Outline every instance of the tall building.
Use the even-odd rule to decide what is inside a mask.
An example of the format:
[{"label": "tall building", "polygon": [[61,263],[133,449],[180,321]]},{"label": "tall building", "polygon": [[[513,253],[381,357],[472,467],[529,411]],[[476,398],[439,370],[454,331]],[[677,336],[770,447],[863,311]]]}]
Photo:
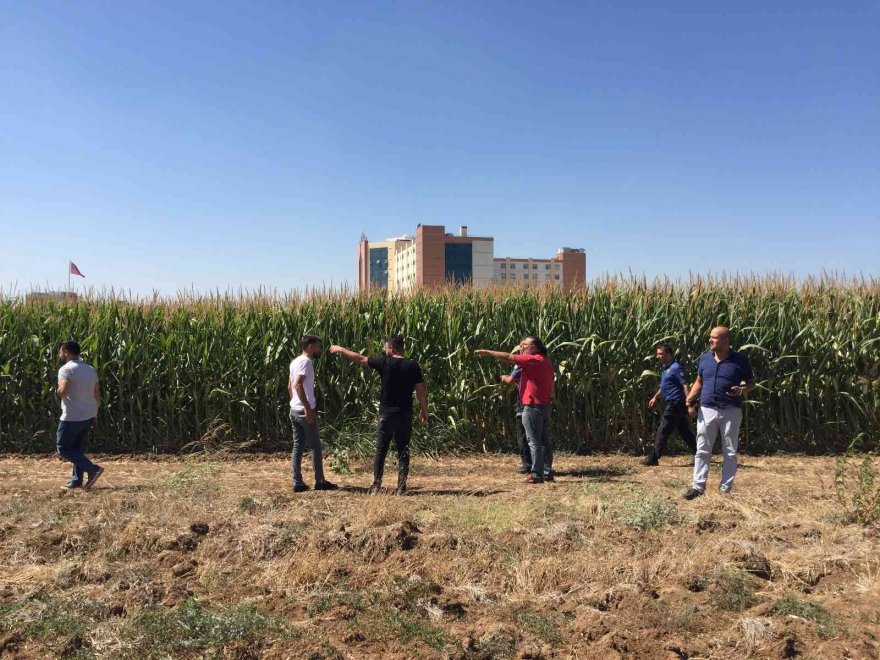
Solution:
[{"label": "tall building", "polygon": [[493,284],[530,285],[554,284],[565,290],[584,287],[586,278],[586,257],[584,249],[562,248],[549,259],[494,257],[494,238],[469,236],[467,226],[460,226],[458,235],[446,232],[444,226],[418,225],[415,235],[407,235],[382,241],[370,241],[362,234],[358,249],[358,286],[361,291],[383,288],[395,292],[405,291],[420,287],[442,285],[449,282],[483,288]]}]

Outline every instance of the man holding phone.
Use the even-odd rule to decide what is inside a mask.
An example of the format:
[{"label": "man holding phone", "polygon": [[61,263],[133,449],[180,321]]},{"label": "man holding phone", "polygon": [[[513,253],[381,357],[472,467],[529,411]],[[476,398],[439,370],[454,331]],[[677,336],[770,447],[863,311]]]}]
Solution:
[{"label": "man holding phone", "polygon": [[737,469],[737,453],[739,429],[742,417],[742,398],[756,388],[756,381],[748,357],[730,349],[730,332],[728,328],[721,326],[712,329],[709,336],[710,351],[701,356],[695,381],[688,396],[687,403],[689,413],[697,418],[697,447],[695,458],[692,487],[683,494],[684,499],[691,500],[704,494],[709,470],[712,450],[718,433],[722,435],[723,459],[720,491],[727,494],[732,488]]}]

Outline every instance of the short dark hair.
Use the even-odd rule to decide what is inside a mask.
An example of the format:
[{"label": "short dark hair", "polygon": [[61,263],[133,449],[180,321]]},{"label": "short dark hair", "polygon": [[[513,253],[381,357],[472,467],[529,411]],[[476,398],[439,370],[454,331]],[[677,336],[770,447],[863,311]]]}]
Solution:
[{"label": "short dark hair", "polygon": [[386,338],[385,343],[392,348],[395,352],[402,352],[404,349],[404,339],[399,335],[390,335]]},{"label": "short dark hair", "polygon": [[529,335],[526,339],[531,339],[534,346],[537,351],[540,355],[547,356],[548,352],[546,345],[537,337],[533,335]]},{"label": "short dark hair", "polygon": [[321,339],[314,335],[306,334],[301,337],[300,343],[300,348],[304,351],[310,346],[316,343],[320,343]]},{"label": "short dark hair", "polygon": [[664,350],[668,355],[674,355],[673,349],[670,343],[665,341],[662,341],[657,344],[656,348],[660,348]]},{"label": "short dark hair", "polygon": [[65,350],[74,355],[80,355],[81,351],[80,345],[76,341],[72,340],[64,341],[60,346],[60,348]]}]

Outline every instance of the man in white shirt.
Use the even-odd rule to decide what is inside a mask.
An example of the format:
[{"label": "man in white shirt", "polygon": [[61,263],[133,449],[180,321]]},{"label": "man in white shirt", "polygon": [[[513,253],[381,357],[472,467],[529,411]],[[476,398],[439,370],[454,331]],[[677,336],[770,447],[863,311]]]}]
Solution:
[{"label": "man in white shirt", "polygon": [[301,462],[306,444],[311,449],[315,479],[315,490],[334,490],[338,487],[324,478],[321,442],[319,438],[314,387],[315,377],[314,362],[321,354],[322,344],[319,338],[313,335],[304,335],[299,343],[303,353],[290,363],[288,390],[290,397],[290,419],[293,427],[294,439],[292,455],[292,467],[293,491],[297,493],[305,491],[309,488],[303,481],[301,470]]},{"label": "man in white shirt", "polygon": [[[80,359],[80,345],[74,341],[66,341],[60,345],[58,356],[65,364],[59,369],[56,396],[60,399],[62,411],[57,430],[57,452],[61,458],[73,464],[71,480],[61,488],[69,490],[83,487],[89,490],[104,472],[103,468],[93,463],[84,453],[85,444],[89,431],[95,429],[100,397],[97,373],[93,368]],[[87,475],[87,481],[83,484],[83,475]]]}]

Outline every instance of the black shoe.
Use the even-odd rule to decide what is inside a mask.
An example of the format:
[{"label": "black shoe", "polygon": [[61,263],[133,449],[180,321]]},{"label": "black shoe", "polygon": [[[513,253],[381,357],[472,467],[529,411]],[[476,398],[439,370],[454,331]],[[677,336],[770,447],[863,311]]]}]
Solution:
[{"label": "black shoe", "polygon": [[331,482],[325,480],[315,484],[314,490],[318,491],[331,490],[338,490],[339,486]]},{"label": "black shoe", "polygon": [[97,466],[95,471],[93,473],[87,474],[88,478],[84,486],[84,489],[90,489],[104,472],[104,468]]},{"label": "black shoe", "polygon": [[540,484],[544,482],[544,479],[533,474],[529,474],[524,481],[524,483],[529,484]]},{"label": "black shoe", "polygon": [[309,490],[309,486],[303,483],[298,483],[300,484],[295,484],[293,487],[293,492],[295,493],[299,493],[304,492]]},{"label": "black shoe", "polygon": [[554,482],[555,480],[555,476],[553,472],[552,471],[544,475],[543,480],[549,482]]},{"label": "black shoe", "polygon": [[517,473],[522,474],[527,474],[531,472],[531,468],[532,467],[523,465],[518,468]]},{"label": "black shoe", "polygon": [[659,466],[659,460],[653,456],[647,456],[642,462],[643,465],[648,466]]},{"label": "black shoe", "polygon": [[404,482],[403,484],[399,484],[396,489],[395,493],[399,496],[405,495],[407,491],[407,486]]},{"label": "black shoe", "polygon": [[61,487],[62,490],[71,490],[81,488],[82,484],[79,482],[70,481]]},{"label": "black shoe", "polygon": [[368,488],[367,493],[370,495],[376,495],[381,493],[381,482],[375,482]]},{"label": "black shoe", "polygon": [[703,495],[703,492],[690,487],[682,496],[685,500],[692,500],[698,497]]}]

